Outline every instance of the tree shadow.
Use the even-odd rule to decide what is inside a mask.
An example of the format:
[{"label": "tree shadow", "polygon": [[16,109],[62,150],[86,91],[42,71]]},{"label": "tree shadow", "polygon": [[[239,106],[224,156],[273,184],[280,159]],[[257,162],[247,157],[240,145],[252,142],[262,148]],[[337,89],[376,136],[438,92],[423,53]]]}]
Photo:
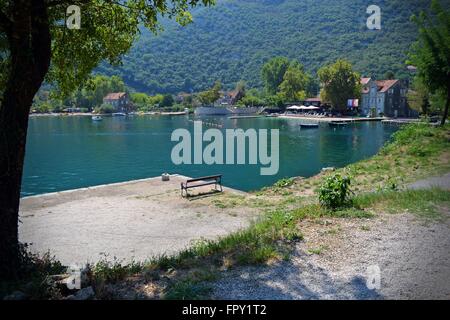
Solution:
[{"label": "tree shadow", "polygon": [[210,191],[194,193],[193,194],[189,194],[186,196],[184,198],[190,201],[192,201],[206,198],[214,196],[214,195],[223,193],[224,192],[216,189],[211,189]]},{"label": "tree shadow", "polygon": [[330,274],[325,270],[308,261],[303,257],[299,264],[292,261],[284,261],[270,266],[258,267],[247,267],[232,271],[222,279],[212,284],[214,288],[212,297],[216,299],[235,300],[316,300],[322,299],[343,300],[376,300],[383,299],[383,296],[375,290],[368,289],[366,285],[366,280],[360,275],[356,275],[350,278],[345,278]]}]

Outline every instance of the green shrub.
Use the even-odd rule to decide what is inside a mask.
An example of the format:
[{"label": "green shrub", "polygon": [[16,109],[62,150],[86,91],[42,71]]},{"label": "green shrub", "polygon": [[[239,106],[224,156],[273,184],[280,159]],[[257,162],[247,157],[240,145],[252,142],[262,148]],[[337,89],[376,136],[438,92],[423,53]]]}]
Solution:
[{"label": "green shrub", "polygon": [[114,283],[123,279],[128,275],[135,274],[142,271],[142,264],[134,262],[134,261],[128,264],[122,264],[122,261],[119,261],[116,257],[111,261],[107,259],[107,255],[94,265],[92,269],[93,275],[96,280],[102,282],[110,282]]},{"label": "green shrub", "polygon": [[334,210],[344,206],[350,202],[350,196],[351,192],[350,187],[351,181],[350,177],[342,176],[338,173],[337,173],[329,177],[328,177],[318,190],[319,198],[320,203],[324,206],[330,209]]},{"label": "green shrub", "polygon": [[110,104],[105,103],[101,105],[100,106],[95,108],[95,113],[106,114],[113,113],[117,110]]},{"label": "green shrub", "polygon": [[275,189],[276,188],[283,188],[288,187],[294,184],[294,179],[292,178],[284,178],[279,180],[274,184]]}]

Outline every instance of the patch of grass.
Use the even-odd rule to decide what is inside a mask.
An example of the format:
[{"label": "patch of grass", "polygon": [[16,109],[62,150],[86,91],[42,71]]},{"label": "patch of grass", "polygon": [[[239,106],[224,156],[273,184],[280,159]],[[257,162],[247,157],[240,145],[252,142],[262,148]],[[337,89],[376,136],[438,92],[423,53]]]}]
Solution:
[{"label": "patch of grass", "polygon": [[2,299],[6,296],[14,291],[21,291],[29,299],[58,299],[62,296],[60,291],[51,277],[65,272],[66,268],[48,252],[42,255],[32,253],[29,251],[28,244],[19,244],[19,250],[21,262],[20,270],[17,270],[18,278],[0,282],[0,299]]},{"label": "patch of grass", "polygon": [[217,199],[212,200],[212,204],[213,204],[218,208],[224,209],[229,208],[234,208],[243,206],[247,205],[246,197],[241,195],[231,194],[219,194]]},{"label": "patch of grass", "polygon": [[106,255],[92,267],[92,272],[93,278],[97,282],[114,283],[123,279],[127,276],[131,274],[135,274],[143,270],[143,264],[141,263],[133,262],[126,264],[114,257],[112,261],[108,260]]},{"label": "patch of grass", "polygon": [[294,179],[292,178],[284,178],[279,180],[272,186],[277,189],[284,188],[288,187],[294,184]]},{"label": "patch of grass", "polygon": [[331,235],[335,235],[339,233],[340,231],[341,233],[341,230],[338,226],[337,228],[333,228],[326,231],[325,233]]},{"label": "patch of grass", "polygon": [[[396,189],[400,185],[417,180],[421,178],[442,173],[446,173],[450,171],[450,164],[448,160],[450,147],[450,124],[447,124],[443,127],[437,127],[424,123],[412,124],[402,126],[392,137],[390,141],[377,154],[369,159],[363,160],[336,171],[344,175],[349,175],[353,177],[354,181],[353,185],[358,187],[358,192],[375,191],[379,191],[387,189]],[[322,183],[329,174],[322,176],[318,181]]]},{"label": "patch of grass", "polygon": [[175,282],[169,286],[164,295],[163,298],[169,300],[199,300],[208,299],[209,295],[212,290],[211,286],[207,284],[202,282],[194,281],[191,279],[183,279],[183,280]]},{"label": "patch of grass", "polygon": [[308,253],[312,255],[313,254],[317,255],[321,255],[323,252],[323,251],[328,249],[328,247],[326,246],[320,246],[316,248],[311,248],[307,250]]},{"label": "patch of grass", "polygon": [[374,193],[361,194],[354,199],[355,205],[357,207],[369,208],[378,211],[383,211],[391,213],[407,212],[412,213],[424,218],[435,219],[439,218],[443,215],[439,209],[440,205],[446,206],[450,205],[450,192],[442,189],[434,188],[435,189],[419,190],[391,191],[385,191]]}]

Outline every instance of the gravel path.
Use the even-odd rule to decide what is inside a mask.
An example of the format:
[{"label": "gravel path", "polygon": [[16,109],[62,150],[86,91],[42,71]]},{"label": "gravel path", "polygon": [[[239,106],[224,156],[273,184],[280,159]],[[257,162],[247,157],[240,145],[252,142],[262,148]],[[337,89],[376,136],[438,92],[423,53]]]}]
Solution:
[{"label": "gravel path", "polygon": [[428,188],[437,187],[444,189],[450,189],[450,173],[447,174],[440,177],[435,177],[422,180],[413,183],[408,186],[411,189],[424,189]]},{"label": "gravel path", "polygon": [[[443,221],[425,221],[411,214],[383,214],[371,219],[342,219],[308,220],[301,222],[300,228],[305,237],[304,241],[298,244],[291,260],[262,267],[249,267],[227,272],[223,278],[214,284],[214,299],[450,299],[450,215],[449,208],[441,208],[445,216]],[[379,289],[370,290],[367,286],[367,267],[379,266],[381,280]]]}]

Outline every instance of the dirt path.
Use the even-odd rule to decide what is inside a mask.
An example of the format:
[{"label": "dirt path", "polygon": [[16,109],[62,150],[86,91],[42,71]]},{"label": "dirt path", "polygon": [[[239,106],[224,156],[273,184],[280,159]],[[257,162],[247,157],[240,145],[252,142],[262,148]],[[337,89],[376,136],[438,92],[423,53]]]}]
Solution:
[{"label": "dirt path", "polygon": [[[450,299],[450,208],[441,208],[445,218],[441,221],[426,221],[412,214],[381,214],[371,219],[344,219],[310,220],[302,221],[300,227],[305,237],[304,241],[298,244],[291,260],[262,267],[249,267],[226,272],[224,278],[213,284],[214,289],[213,298],[218,299]],[[369,290],[366,283],[368,278],[367,267],[376,266],[380,269],[380,289]]]},{"label": "dirt path", "polygon": [[444,175],[443,176],[430,178],[418,181],[413,183],[408,186],[411,189],[425,189],[434,187],[438,187],[444,189],[450,189],[450,173]]}]

